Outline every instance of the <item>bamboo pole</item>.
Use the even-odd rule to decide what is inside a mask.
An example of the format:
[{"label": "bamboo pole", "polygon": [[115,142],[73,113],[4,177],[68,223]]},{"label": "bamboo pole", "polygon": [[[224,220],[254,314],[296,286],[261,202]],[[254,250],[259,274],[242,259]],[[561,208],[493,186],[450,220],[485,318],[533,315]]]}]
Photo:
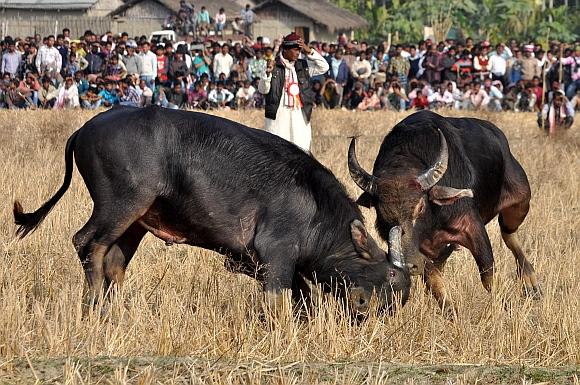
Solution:
[{"label": "bamboo pole", "polygon": [[[543,68],[542,73],[542,100],[540,113],[541,121],[541,127],[543,132],[545,132],[545,120],[542,114],[545,102],[545,96],[547,91],[546,78],[547,73]],[[550,28],[548,28],[547,37],[547,41],[549,46],[549,42]],[[549,108],[548,110],[548,115],[549,113]]]},{"label": "bamboo pole", "polygon": [[563,56],[563,49],[564,44],[562,43],[560,43],[560,47],[559,62],[559,82],[561,85],[563,78],[563,64],[562,60]]}]

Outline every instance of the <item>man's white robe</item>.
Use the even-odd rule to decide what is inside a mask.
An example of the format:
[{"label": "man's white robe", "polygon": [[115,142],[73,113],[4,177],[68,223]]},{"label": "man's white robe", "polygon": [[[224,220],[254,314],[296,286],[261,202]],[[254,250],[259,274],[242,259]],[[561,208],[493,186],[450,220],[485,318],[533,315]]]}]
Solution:
[{"label": "man's white robe", "polygon": [[[307,121],[302,108],[296,107],[288,107],[285,105],[286,91],[284,90],[281,97],[275,120],[265,118],[265,130],[292,142],[306,151],[310,151],[311,137],[312,139],[311,125]],[[310,54],[306,56],[308,66],[308,70],[311,77],[324,74],[328,71],[329,66],[325,59],[316,51],[312,49]],[[258,88],[259,92],[263,94],[269,93],[270,89],[272,75],[270,74],[259,81]],[[294,62],[289,62],[281,56],[280,58],[285,67],[286,71],[291,70],[293,79],[297,79]]]}]

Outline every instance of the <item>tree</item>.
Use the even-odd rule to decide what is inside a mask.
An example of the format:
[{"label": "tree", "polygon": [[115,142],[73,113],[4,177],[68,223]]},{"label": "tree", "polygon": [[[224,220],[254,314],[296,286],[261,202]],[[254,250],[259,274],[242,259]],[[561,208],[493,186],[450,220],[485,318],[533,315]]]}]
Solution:
[{"label": "tree", "polygon": [[479,39],[488,39],[492,41],[504,41],[510,38],[515,38],[519,40],[544,38],[549,27],[551,31],[550,36],[557,40],[572,41],[580,34],[580,23],[575,22],[580,18],[580,10],[573,10],[565,6],[545,8],[545,1],[541,0],[370,0],[333,0],[338,6],[351,10],[366,18],[372,27],[366,31],[360,31],[359,37],[377,41],[382,40],[390,33],[394,34],[398,33],[403,41],[417,41],[423,37],[423,26],[432,26],[436,41],[442,41],[453,26],[464,34]]}]

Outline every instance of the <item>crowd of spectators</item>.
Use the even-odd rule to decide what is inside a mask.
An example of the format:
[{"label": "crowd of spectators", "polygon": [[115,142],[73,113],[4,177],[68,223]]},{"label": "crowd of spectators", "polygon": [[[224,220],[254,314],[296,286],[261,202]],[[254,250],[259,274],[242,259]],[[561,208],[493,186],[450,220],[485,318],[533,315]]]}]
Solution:
[{"label": "crowd of spectators", "polygon": [[[185,34],[182,42],[150,41],[144,36],[131,38],[125,33],[117,35],[110,32],[100,36],[88,30],[79,38],[72,37],[66,28],[58,36],[14,38],[7,36],[0,42],[1,60],[0,108],[20,108],[61,109],[74,108],[95,109],[118,104],[136,106],[155,104],[170,108],[219,109],[262,108],[264,98],[257,90],[257,83],[265,74],[268,61],[275,59],[279,41],[260,37],[251,39],[251,25],[255,16],[248,16],[250,21],[235,23],[228,35],[223,34],[226,17],[223,9],[213,18],[201,17],[205,9],[196,12],[182,3],[182,10],[175,17]],[[338,108],[356,111],[424,109],[439,109],[535,111],[540,112],[557,96],[562,99],[564,117],[572,117],[579,107],[580,83],[580,45],[553,44],[545,49],[538,43],[512,41],[492,45],[487,41],[475,43],[470,37],[462,41],[447,40],[441,42],[421,41],[416,44],[389,45],[385,42],[372,46],[364,42],[350,41],[342,34],[335,43],[310,42],[310,46],[317,50],[327,59],[330,68],[327,74],[311,79],[318,108]],[[212,38],[220,34],[227,37],[222,44]],[[252,10],[248,8],[242,9],[242,15]],[[212,28],[219,34],[206,33]],[[548,119],[549,108],[542,118]]]}]

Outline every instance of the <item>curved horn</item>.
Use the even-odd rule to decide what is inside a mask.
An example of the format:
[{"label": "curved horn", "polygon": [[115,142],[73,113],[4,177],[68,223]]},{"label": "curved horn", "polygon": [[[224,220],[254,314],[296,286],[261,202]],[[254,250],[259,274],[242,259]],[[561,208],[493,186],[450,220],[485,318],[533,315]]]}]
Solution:
[{"label": "curved horn", "polygon": [[375,196],[376,188],[376,176],[371,175],[362,168],[359,163],[356,156],[356,138],[352,137],[348,153],[348,166],[351,177],[356,184],[363,190],[371,195]]},{"label": "curved horn", "polygon": [[391,263],[396,266],[405,270],[406,266],[402,250],[401,239],[402,234],[402,230],[400,226],[394,226],[389,232],[388,242],[389,250],[389,254],[391,258]]},{"label": "curved horn", "polygon": [[440,129],[438,129],[440,140],[440,151],[439,156],[435,162],[426,172],[422,174],[417,177],[417,181],[421,187],[424,191],[429,189],[435,185],[443,176],[447,169],[448,161],[448,149],[446,140],[443,134]]}]

